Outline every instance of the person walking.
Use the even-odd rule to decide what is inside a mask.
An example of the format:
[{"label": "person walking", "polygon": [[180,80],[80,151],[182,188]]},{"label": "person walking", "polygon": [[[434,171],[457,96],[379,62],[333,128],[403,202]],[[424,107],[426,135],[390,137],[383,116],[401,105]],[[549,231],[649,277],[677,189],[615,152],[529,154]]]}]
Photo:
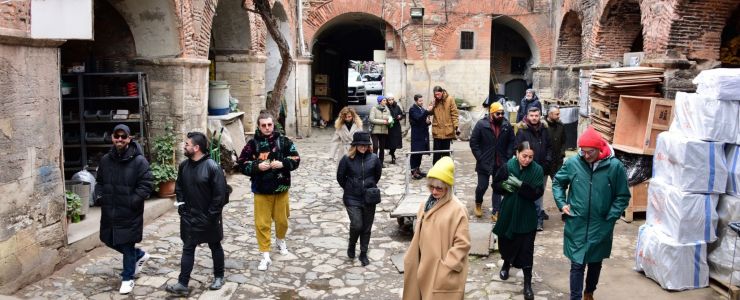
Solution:
[{"label": "person walking", "polygon": [[551,149],[552,153],[550,154],[552,161],[549,168],[544,173],[552,179],[556,173],[560,168],[562,166],[565,155],[566,144],[565,143],[565,134],[564,125],[560,120],[560,110],[557,105],[553,105],[548,108],[546,120],[549,138],[550,138]]},{"label": "person walking", "polygon": [[427,183],[430,193],[428,200],[420,205],[413,237],[404,257],[404,276],[403,299],[407,300],[422,299],[463,299],[465,291],[465,285],[469,267],[468,262],[468,255],[471,246],[467,210],[457,197],[452,194],[452,188],[454,184],[454,161],[448,156],[441,158],[429,171],[427,178]]},{"label": "person walking", "polygon": [[520,122],[526,118],[530,108],[534,107],[538,108],[542,113],[543,107],[538,97],[533,89],[527,89],[525,93],[525,97],[521,99],[520,104],[518,109],[516,123]]},{"label": "person walking", "polygon": [[525,141],[518,145],[516,151],[516,156],[508,160],[505,167],[500,168],[495,175],[493,181],[493,191],[504,195],[500,217],[492,231],[498,236],[499,250],[504,261],[499,274],[500,280],[507,280],[509,276],[509,270],[511,266],[522,269],[524,277],[523,290],[524,299],[530,300],[535,298],[532,288],[532,275],[534,248],[538,216],[538,212],[534,203],[538,199],[544,194],[545,182],[543,169],[533,160],[534,152],[529,143]]},{"label": "person walking", "polygon": [[392,126],[394,121],[387,106],[387,99],[383,96],[378,96],[377,100],[378,104],[371,109],[369,117],[369,122],[373,125],[371,129],[373,145],[373,152],[377,154],[381,162],[384,163],[384,153],[387,146],[387,142],[389,126]]},{"label": "person walking", "polygon": [[[411,152],[422,151],[429,151],[429,127],[430,123],[429,116],[429,112],[424,107],[424,100],[421,94],[414,95],[415,102],[409,110],[409,121],[411,129]],[[421,179],[425,177],[427,173],[421,172],[420,167],[422,158],[422,154],[412,154],[410,157],[410,165],[411,175],[413,179]]]},{"label": "person walking", "polygon": [[[476,171],[478,180],[475,192],[475,214],[478,218],[482,217],[482,207],[483,197],[489,185],[489,179],[513,156],[515,134],[512,127],[504,118],[504,108],[498,101],[489,106],[489,114],[477,122],[473,129],[470,139],[469,144],[476,161]],[[491,218],[493,222],[497,221],[502,196],[494,191],[492,194],[492,211]]]},{"label": "person walking", "polygon": [[[452,142],[459,134],[458,130],[459,118],[458,110],[454,98],[448,94],[446,90],[439,86],[433,87],[434,100],[426,110],[433,116],[432,126],[433,144],[433,150],[449,150]],[[449,153],[433,153],[433,165],[443,156],[449,156]]]},{"label": "person walking", "polygon": [[150,255],[134,245],[142,241],[144,205],[144,200],[148,198],[153,189],[153,180],[149,165],[138,143],[134,141],[128,126],[123,124],[119,124],[114,127],[112,138],[113,145],[100,161],[96,178],[95,197],[101,208],[100,231],[99,236],[101,241],[108,247],[122,254],[123,269],[121,273],[122,280],[119,293],[128,294],[133,291],[135,285],[134,276],[139,274]]},{"label": "person walking", "polygon": [[219,165],[210,156],[208,152],[208,141],[205,135],[199,132],[189,132],[185,141],[183,152],[187,158],[179,166],[175,190],[180,218],[180,236],[183,242],[183,251],[181,259],[181,271],[176,284],[166,286],[166,291],[179,296],[186,296],[190,293],[188,286],[194,263],[195,248],[202,243],[207,243],[211,251],[213,263],[214,280],[209,287],[210,290],[219,290],[224,284],[224,251],[221,244],[223,237],[222,211],[228,197],[224,172]]},{"label": "person walking", "polygon": [[[571,260],[570,273],[570,299],[575,300],[584,299],[591,300],[599,279],[603,259],[608,258],[611,252],[614,227],[616,222],[620,217],[629,203],[630,195],[627,177],[623,164],[614,155],[614,151],[595,129],[589,126],[577,141],[579,152],[578,156],[566,160],[562,167],[556,174],[552,186],[553,194],[557,207],[566,215],[563,248],[564,254]],[[587,268],[585,292],[583,289],[584,277]]]},{"label": "person walking", "polygon": [[357,239],[360,238],[360,251],[359,260],[363,266],[368,266],[369,262],[368,255],[370,237],[375,214],[376,204],[373,199],[368,198],[368,190],[373,189],[379,193],[377,186],[382,174],[382,164],[376,155],[372,152],[369,132],[354,132],[352,144],[347,154],[340,161],[337,172],[337,181],[344,191],[342,199],[350,221],[349,239],[347,255],[350,259],[355,259]]},{"label": "person walking", "polygon": [[[525,141],[528,141],[534,152],[534,161],[544,169],[542,170],[548,170],[551,164],[552,158],[551,159],[552,148],[547,128],[547,123],[541,121],[541,112],[539,108],[535,107],[531,107],[525,120],[516,124],[517,128],[517,132],[514,144],[518,145]],[[538,215],[537,230],[540,231],[544,230],[544,219],[548,218],[542,207],[543,199],[541,196],[536,202],[537,209],[539,213]]]},{"label": "person walking", "polygon": [[339,111],[339,115],[335,122],[335,131],[332,140],[332,144],[330,152],[333,160],[337,162],[345,155],[346,155],[350,147],[354,133],[363,130],[363,123],[361,119],[354,109],[348,106]]},{"label": "person walking", "polygon": [[387,148],[389,149],[389,153],[391,157],[391,164],[396,164],[396,158],[395,153],[396,149],[403,149],[402,140],[402,128],[401,123],[405,118],[405,114],[403,108],[395,99],[394,95],[389,93],[385,96],[388,102],[387,106],[390,111],[390,114],[393,119],[392,126],[389,126],[388,133]]},{"label": "person walking", "polygon": [[243,149],[237,163],[243,174],[251,177],[251,189],[254,194],[254,219],[257,239],[262,257],[257,269],[265,272],[272,263],[270,255],[271,241],[271,228],[274,220],[275,226],[276,243],[281,255],[288,255],[289,253],[285,239],[288,228],[289,206],[289,190],[291,183],[291,172],[299,167],[300,156],[294,143],[287,137],[274,130],[274,119],[271,113],[264,110],[259,113],[254,138],[249,140]]}]

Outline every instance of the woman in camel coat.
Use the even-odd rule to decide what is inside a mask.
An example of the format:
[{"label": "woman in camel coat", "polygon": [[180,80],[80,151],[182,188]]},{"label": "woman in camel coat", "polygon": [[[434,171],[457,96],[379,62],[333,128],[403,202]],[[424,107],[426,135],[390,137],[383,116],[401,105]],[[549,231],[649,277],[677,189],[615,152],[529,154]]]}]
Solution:
[{"label": "woman in camel coat", "polygon": [[468,255],[470,248],[470,242],[467,209],[452,193],[452,187],[454,183],[454,162],[448,157],[443,157],[427,172],[428,184],[431,194],[427,201],[420,206],[413,238],[404,258],[404,282],[403,299],[463,299],[468,269]]},{"label": "woman in camel coat", "polygon": [[347,106],[340,111],[335,123],[335,132],[333,138],[330,152],[333,160],[337,162],[341,160],[342,157],[347,154],[352,142],[354,133],[363,130],[363,123],[360,117],[353,108]]}]

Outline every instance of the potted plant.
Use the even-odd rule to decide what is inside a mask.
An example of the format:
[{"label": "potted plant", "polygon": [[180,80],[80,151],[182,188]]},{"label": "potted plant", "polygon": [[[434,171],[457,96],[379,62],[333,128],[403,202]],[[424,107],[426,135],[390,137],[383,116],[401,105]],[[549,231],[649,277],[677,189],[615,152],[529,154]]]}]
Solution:
[{"label": "potted plant", "polygon": [[67,220],[73,222],[71,223],[76,223],[80,222],[81,216],[80,218],[81,212],[82,201],[80,196],[75,193],[68,191],[65,192],[65,197],[67,205],[67,211],[66,209],[67,216]]},{"label": "potted plant", "polygon": [[175,183],[177,176],[177,169],[175,163],[175,136],[173,132],[173,128],[171,124],[166,124],[164,135],[154,138],[152,143],[153,155],[153,161],[150,166],[154,181],[155,189],[160,197],[171,197],[174,195]]}]

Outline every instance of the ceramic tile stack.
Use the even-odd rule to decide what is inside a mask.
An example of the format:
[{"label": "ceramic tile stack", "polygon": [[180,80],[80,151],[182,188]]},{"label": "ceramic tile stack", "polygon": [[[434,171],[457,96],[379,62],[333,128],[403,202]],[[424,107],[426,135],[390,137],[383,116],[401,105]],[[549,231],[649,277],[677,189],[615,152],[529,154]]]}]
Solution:
[{"label": "ceramic tile stack", "polygon": [[604,138],[612,142],[620,95],[644,96],[649,97],[660,97],[658,90],[663,81],[663,69],[659,68],[643,67],[625,67],[622,68],[596,69],[591,75],[589,96],[591,103],[591,122],[594,128],[601,133]]},{"label": "ceramic tile stack", "polygon": [[[668,131],[659,134],[653,160],[653,175],[648,191],[647,223],[640,227],[635,256],[635,269],[658,282],[664,289],[683,290],[709,286],[710,269],[707,258],[709,249],[716,249],[718,235],[721,243],[727,234],[725,229],[729,220],[738,220],[740,201],[737,197],[725,195],[738,179],[738,165],[733,166],[731,154],[737,156],[740,131],[740,96],[726,98],[727,92],[717,90],[729,88],[737,90],[740,85],[740,70],[731,72],[731,77],[724,68],[702,72],[693,82],[698,85],[698,93],[676,93],[673,121]],[[718,260],[722,266],[711,269],[722,269],[728,259],[723,251]],[[724,269],[729,278],[729,266]],[[734,95],[740,95],[740,91],[733,91]],[[731,265],[732,251],[728,257]],[[716,211],[719,205],[720,214]]]}]

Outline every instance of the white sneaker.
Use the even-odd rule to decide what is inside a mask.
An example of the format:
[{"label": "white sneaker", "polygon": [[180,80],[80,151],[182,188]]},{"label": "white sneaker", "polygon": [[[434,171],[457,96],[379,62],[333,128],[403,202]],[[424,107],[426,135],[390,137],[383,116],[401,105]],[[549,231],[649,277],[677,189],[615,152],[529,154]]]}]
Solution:
[{"label": "white sneaker", "polygon": [[258,270],[262,271],[266,271],[268,268],[272,263],[271,258],[270,258],[268,253],[264,253],[263,256],[263,257],[258,266]]},{"label": "white sneaker", "polygon": [[277,239],[276,243],[280,252],[281,255],[285,256],[289,254],[289,252],[286,243],[284,239]]},{"label": "white sneaker", "polygon": [[135,284],[134,280],[129,280],[127,281],[122,281],[119,291],[120,294],[129,294],[133,289],[135,285]]},{"label": "white sneaker", "polygon": [[144,255],[136,261],[135,270],[134,275],[138,275],[142,269],[147,260],[151,257],[150,256],[147,252],[144,252]]}]

